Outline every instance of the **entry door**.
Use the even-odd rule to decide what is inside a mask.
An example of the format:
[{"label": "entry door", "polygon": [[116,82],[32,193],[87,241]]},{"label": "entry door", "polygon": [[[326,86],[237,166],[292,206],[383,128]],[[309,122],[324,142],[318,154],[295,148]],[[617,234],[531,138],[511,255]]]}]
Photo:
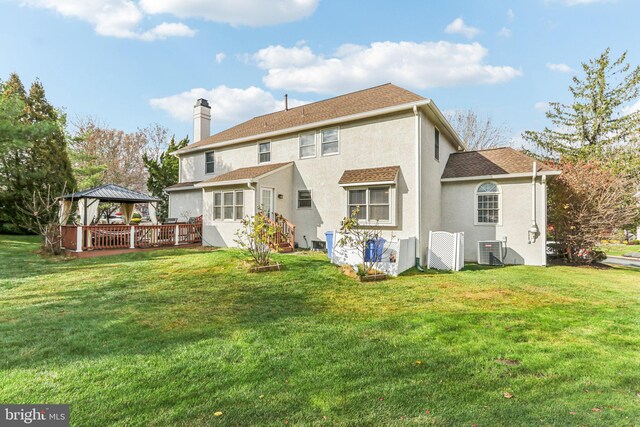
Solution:
[{"label": "entry door", "polygon": [[271,188],[261,188],[261,208],[269,217],[273,219],[274,215],[275,205],[274,207],[275,202],[274,197],[274,190]]}]

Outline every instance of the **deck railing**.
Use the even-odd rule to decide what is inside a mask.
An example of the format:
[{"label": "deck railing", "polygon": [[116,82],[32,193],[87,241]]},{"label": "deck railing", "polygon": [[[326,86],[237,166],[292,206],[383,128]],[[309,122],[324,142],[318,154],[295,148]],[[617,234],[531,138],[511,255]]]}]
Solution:
[{"label": "deck railing", "polygon": [[61,226],[62,247],[68,250],[79,252],[90,250],[150,248],[155,247],[202,243],[202,222],[186,224],[150,225],[102,225],[80,226]]}]

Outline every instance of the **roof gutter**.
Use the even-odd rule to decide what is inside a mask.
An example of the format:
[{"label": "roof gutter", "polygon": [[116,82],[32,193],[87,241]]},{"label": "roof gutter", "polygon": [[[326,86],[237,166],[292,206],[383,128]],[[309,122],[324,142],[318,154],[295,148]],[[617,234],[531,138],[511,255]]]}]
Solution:
[{"label": "roof gutter", "polygon": [[264,133],[230,140],[217,143],[208,144],[191,148],[186,147],[171,153],[176,156],[219,148],[228,146],[262,139],[266,139],[281,135],[300,132],[320,127],[324,127],[351,121],[354,121],[408,110],[412,110],[416,107],[427,106],[444,126],[451,135],[460,149],[465,149],[465,145],[455,131],[447,121],[439,110],[431,100],[427,99],[422,101],[403,104],[399,105],[331,119]]},{"label": "roof gutter", "polygon": [[561,171],[540,171],[532,173],[530,172],[523,173],[501,174],[493,175],[471,176],[465,177],[445,178],[441,178],[441,182],[453,182],[468,181],[500,179],[527,178],[531,177],[535,174],[538,176],[556,176],[561,174]]}]

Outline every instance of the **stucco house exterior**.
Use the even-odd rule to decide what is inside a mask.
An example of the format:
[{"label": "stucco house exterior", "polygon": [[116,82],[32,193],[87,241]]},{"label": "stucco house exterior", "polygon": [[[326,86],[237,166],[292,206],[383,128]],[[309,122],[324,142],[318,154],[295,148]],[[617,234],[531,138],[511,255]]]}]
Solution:
[{"label": "stucco house exterior", "polygon": [[200,98],[194,108],[194,143],[176,152],[180,162],[179,183],[166,189],[169,195],[169,217],[183,218],[202,215],[204,243],[215,246],[234,246],[235,233],[243,216],[254,214],[259,207],[280,214],[295,226],[295,244],[303,248],[311,247],[313,241],[325,241],[325,232],[339,228],[341,220],[357,206],[362,224],[375,224],[397,238],[416,238],[416,255],[421,265],[426,262],[429,231],[465,232],[465,260],[477,261],[477,242],[481,240],[500,240],[506,243],[506,264],[546,265],[546,179],[558,173],[536,164],[533,159],[511,148],[470,152],[433,101],[391,84],[387,84],[258,117],[209,136],[211,116],[208,102]]}]

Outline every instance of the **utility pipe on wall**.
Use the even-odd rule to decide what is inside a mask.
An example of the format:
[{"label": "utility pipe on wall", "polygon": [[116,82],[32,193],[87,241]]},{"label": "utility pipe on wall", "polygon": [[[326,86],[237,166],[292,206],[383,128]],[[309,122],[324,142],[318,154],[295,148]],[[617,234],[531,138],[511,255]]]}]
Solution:
[{"label": "utility pipe on wall", "polygon": [[535,243],[538,236],[539,232],[536,219],[536,189],[537,167],[537,162],[535,161],[533,162],[532,183],[532,194],[531,198],[532,202],[531,210],[532,208],[531,219],[531,226],[528,232],[528,243],[530,244]]},{"label": "utility pipe on wall", "polygon": [[416,200],[417,208],[416,223],[417,221],[416,246],[416,253],[415,266],[419,271],[423,271],[421,264],[421,241],[420,237],[421,233],[422,198],[421,193],[421,163],[422,159],[421,136],[421,116],[420,111],[417,105],[414,105],[413,110],[415,118],[415,131],[416,153],[416,180],[417,196]]}]

